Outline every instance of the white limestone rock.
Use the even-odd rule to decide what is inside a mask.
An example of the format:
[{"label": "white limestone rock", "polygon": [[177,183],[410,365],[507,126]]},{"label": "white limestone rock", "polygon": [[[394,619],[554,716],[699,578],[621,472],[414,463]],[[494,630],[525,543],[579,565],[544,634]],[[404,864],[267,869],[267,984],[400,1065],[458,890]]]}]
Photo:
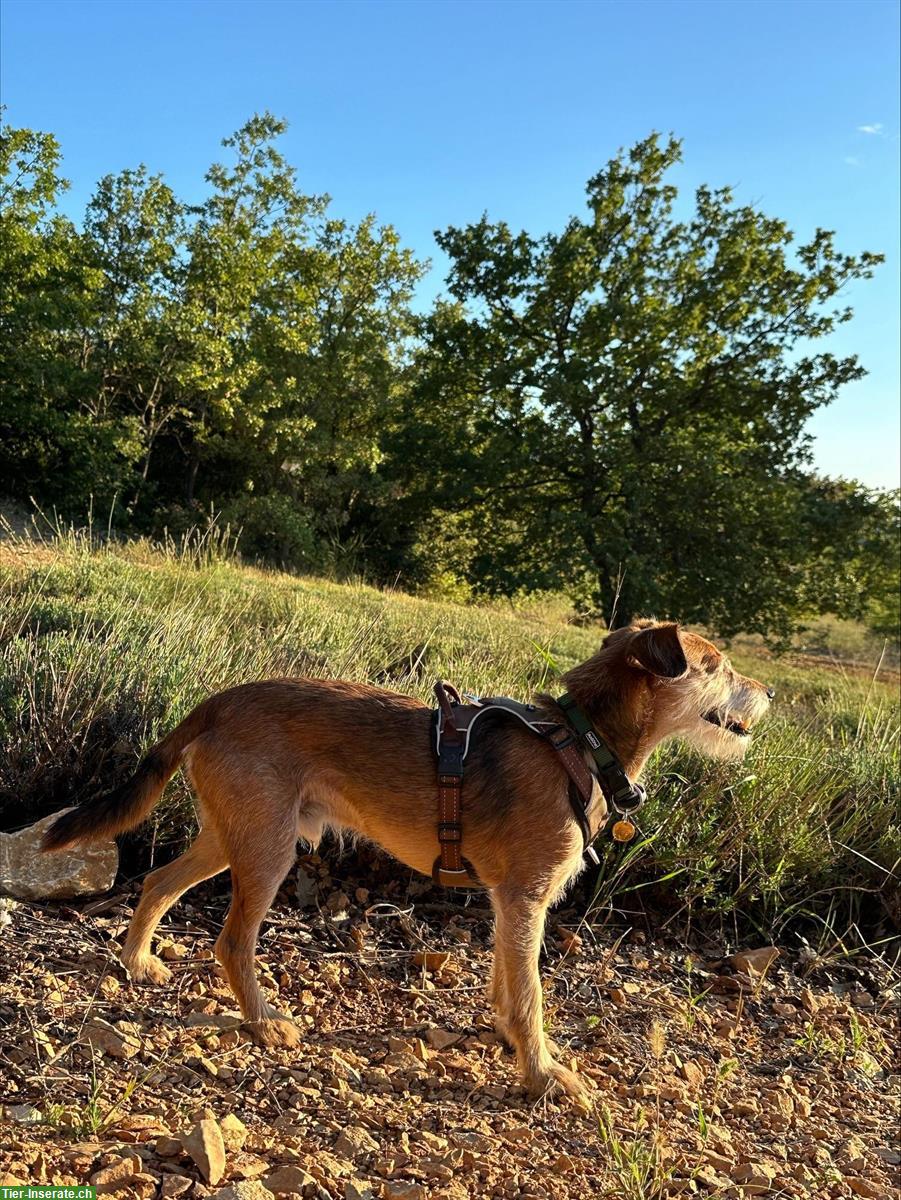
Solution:
[{"label": "white limestone rock", "polygon": [[0,894],[26,900],[65,899],[107,891],[113,884],[118,867],[118,849],[114,841],[105,841],[64,850],[41,853],[40,844],[44,832],[60,814],[55,813],[15,833],[0,833]]}]

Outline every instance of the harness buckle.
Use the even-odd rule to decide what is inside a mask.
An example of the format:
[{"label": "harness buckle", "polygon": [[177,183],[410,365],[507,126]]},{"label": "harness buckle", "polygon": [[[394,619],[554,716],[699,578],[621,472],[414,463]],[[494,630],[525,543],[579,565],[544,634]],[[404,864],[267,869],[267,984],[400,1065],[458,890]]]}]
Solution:
[{"label": "harness buckle", "polygon": [[[556,750],[561,750],[577,742],[577,735],[563,726],[559,726],[546,735],[548,739]],[[563,733],[562,739],[558,736]]]},{"label": "harness buckle", "polygon": [[438,759],[438,773],[440,781],[449,785],[456,783],[462,779],[464,772],[463,766],[464,744],[462,739],[456,740],[442,736]]}]

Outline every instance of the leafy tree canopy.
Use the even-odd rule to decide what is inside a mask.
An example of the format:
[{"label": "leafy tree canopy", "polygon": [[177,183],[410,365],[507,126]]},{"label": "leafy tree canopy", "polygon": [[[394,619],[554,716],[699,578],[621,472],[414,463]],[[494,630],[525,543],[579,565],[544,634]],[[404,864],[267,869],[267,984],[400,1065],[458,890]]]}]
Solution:
[{"label": "leafy tree canopy", "polygon": [[811,471],[807,419],[864,369],[821,348],[851,313],[840,297],[847,283],[869,277],[881,256],[844,254],[824,229],[798,245],[784,223],[736,202],[729,188],[700,187],[686,215],[669,178],[681,145],[653,135],[612,160],[587,183],[585,211],[556,232],[536,236],[487,219],[435,234],[450,261],[448,292],[424,318],[410,308],[424,265],[372,214],[355,225],[331,215],[329,197],[306,194],[278,147],[285,123],[263,112],[223,142],[224,161],[208,168],[206,199],[189,206],[143,164],[100,179],[80,228],[59,213],[60,151],[52,135],[0,126],[0,468],[8,491],[79,516],[89,503],[112,507],[119,526],[146,531],[185,526],[212,508],[243,530],[244,552],[299,569],[363,571],[376,579],[503,595],[560,588],[611,625],[647,611],[707,624],[726,634],[742,629],[784,637],[806,612],[841,611],[888,631],[897,620],[897,499],[850,482],[818,479]]},{"label": "leafy tree canopy", "polygon": [[826,230],[796,248],[785,224],[735,202],[729,189],[698,188],[691,218],[676,219],[676,190],[666,175],[680,157],[680,143],[652,136],[612,161],[587,184],[587,215],[570,219],[561,232],[536,237],[487,219],[435,234],[450,263],[450,300],[432,313],[419,363],[418,403],[441,415],[443,429],[412,426],[400,436],[401,453],[409,459],[411,438],[420,440],[449,508],[467,514],[464,527],[477,531],[479,548],[468,563],[472,580],[488,590],[585,585],[608,624],[628,620],[635,612],[663,612],[713,624],[722,632],[787,629],[793,621],[811,559],[813,526],[829,519],[812,515],[813,496],[828,507],[826,493],[811,488],[806,420],[863,370],[855,358],[797,351],[825,338],[852,314],[838,299],[848,281],[869,277],[881,256],[842,254]]}]

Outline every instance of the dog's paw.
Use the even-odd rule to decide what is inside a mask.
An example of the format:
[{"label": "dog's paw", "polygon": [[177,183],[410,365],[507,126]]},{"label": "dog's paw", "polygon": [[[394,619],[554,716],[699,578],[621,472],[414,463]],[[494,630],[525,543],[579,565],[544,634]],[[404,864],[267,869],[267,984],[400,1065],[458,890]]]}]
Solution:
[{"label": "dog's paw", "polygon": [[496,1014],[493,1021],[495,1034],[503,1051],[509,1054],[516,1054],[515,1046],[509,1031],[509,1026],[506,1020],[501,1015]]},{"label": "dog's paw", "polygon": [[580,1107],[587,1111],[592,1106],[591,1089],[585,1080],[570,1069],[557,1062],[552,1060],[544,1070],[535,1073],[526,1083],[530,1095],[535,1098],[561,1091]]},{"label": "dog's paw", "polygon": [[139,983],[149,982],[162,985],[171,982],[173,974],[160,958],[150,953],[142,956],[128,957],[124,955],[121,960],[132,982]]},{"label": "dog's paw", "polygon": [[292,1047],[297,1045],[301,1038],[301,1031],[293,1022],[283,1017],[267,1017],[257,1021],[246,1022],[244,1026],[248,1031],[256,1044],[266,1047]]}]

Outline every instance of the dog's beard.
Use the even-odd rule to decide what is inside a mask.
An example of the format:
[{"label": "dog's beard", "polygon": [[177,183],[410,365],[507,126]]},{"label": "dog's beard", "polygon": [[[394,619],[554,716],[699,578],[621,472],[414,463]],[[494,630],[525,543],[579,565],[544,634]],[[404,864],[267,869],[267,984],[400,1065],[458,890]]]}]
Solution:
[{"label": "dog's beard", "polygon": [[706,756],[720,760],[735,761],[744,757],[753,739],[751,735],[740,736],[724,728],[706,722],[703,717],[699,717],[696,723],[684,731],[685,738]]},{"label": "dog's beard", "polygon": [[733,690],[711,684],[698,690],[690,699],[686,697],[682,734],[690,743],[707,756],[721,760],[739,760],[744,757],[753,739],[752,728],[768,709],[768,702],[759,691],[743,686]]}]

